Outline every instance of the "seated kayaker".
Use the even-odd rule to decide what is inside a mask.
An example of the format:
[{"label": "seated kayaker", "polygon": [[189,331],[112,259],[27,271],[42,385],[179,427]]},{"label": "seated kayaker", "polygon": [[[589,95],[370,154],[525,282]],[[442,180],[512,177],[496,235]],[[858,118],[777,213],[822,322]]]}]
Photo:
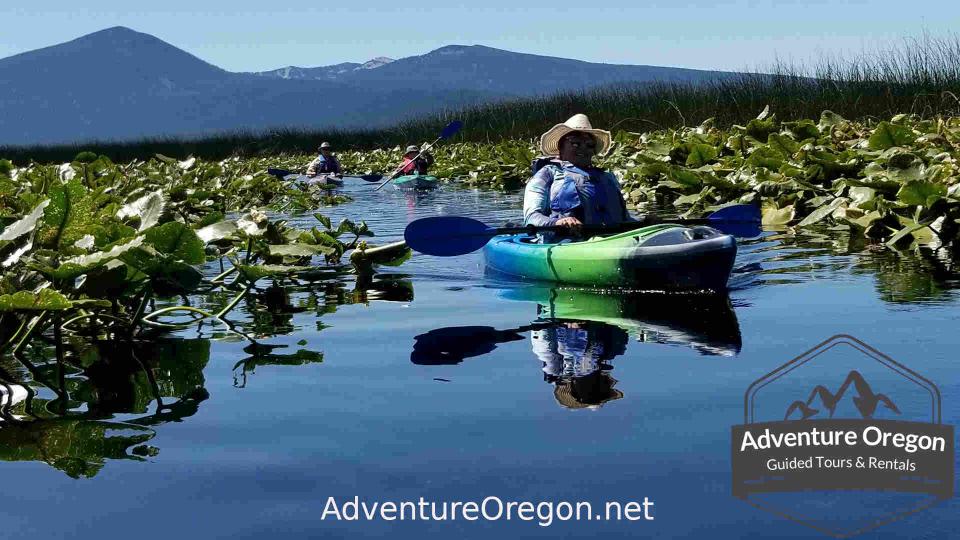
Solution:
[{"label": "seated kayaker", "polygon": [[312,177],[328,174],[342,175],[341,167],[339,162],[332,152],[332,145],[328,142],[323,142],[319,148],[319,155],[307,166],[307,176]]},{"label": "seated kayaker", "polygon": [[540,149],[546,157],[535,160],[533,176],[526,185],[523,210],[525,225],[570,227],[572,233],[580,225],[610,225],[633,220],[628,211],[620,189],[620,183],[614,174],[594,166],[592,162],[594,156],[603,154],[610,148],[611,136],[607,130],[594,129],[586,115],[576,114],[564,123],[555,125],[541,136]]},{"label": "seated kayaker", "polygon": [[430,166],[434,163],[434,157],[427,151],[421,152],[419,147],[415,145],[409,145],[406,149],[403,160],[397,175],[409,175],[413,174],[426,175]]}]

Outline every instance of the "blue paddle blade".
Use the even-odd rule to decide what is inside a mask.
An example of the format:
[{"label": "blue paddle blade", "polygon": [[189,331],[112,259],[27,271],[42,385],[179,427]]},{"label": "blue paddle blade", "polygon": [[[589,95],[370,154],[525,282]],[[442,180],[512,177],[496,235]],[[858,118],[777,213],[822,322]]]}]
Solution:
[{"label": "blue paddle blade", "polygon": [[407,244],[411,249],[424,254],[436,256],[454,256],[461,255],[475,251],[481,248],[496,234],[496,230],[477,220],[459,216],[440,216],[419,219],[412,222],[405,228],[404,237]]},{"label": "blue paddle blade", "polygon": [[733,236],[737,238],[755,238],[761,235],[762,231],[759,223],[729,222],[722,222],[710,223],[709,226],[722,232]]},{"label": "blue paddle blade", "polygon": [[724,233],[740,238],[754,238],[761,235],[761,213],[756,205],[742,204],[728,206],[718,210],[707,217],[707,221],[710,226]]},{"label": "blue paddle blade", "polygon": [[710,223],[717,222],[742,223],[752,223],[761,224],[761,216],[758,206],[747,204],[740,204],[738,205],[733,205],[722,208],[712,213],[707,219]]},{"label": "blue paddle blade", "polygon": [[347,177],[358,178],[368,182],[378,182],[384,179],[384,175],[380,174],[372,174],[370,175],[347,175]]},{"label": "blue paddle blade", "polygon": [[457,120],[452,122],[445,127],[441,133],[441,138],[446,139],[451,137],[461,130],[463,124],[461,121]]}]

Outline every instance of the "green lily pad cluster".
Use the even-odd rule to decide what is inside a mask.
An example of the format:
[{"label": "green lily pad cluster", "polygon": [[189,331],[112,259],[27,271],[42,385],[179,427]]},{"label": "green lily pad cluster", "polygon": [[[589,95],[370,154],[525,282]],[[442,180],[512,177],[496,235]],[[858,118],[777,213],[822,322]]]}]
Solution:
[{"label": "green lily pad cluster", "polygon": [[[442,143],[429,150],[435,156],[435,162],[429,173],[445,181],[468,185],[505,189],[520,186],[528,178],[532,159],[537,155],[533,143],[525,140],[509,140],[494,144],[472,143]],[[391,174],[402,161],[404,148],[395,147],[368,151],[346,151],[337,154],[345,171],[355,174]],[[301,163],[307,162],[310,158],[304,155],[292,159]]]},{"label": "green lily pad cluster", "polygon": [[[686,217],[697,216],[728,203],[754,203],[761,206],[766,227],[828,226],[851,230],[850,234],[898,248],[937,247],[951,243],[960,231],[958,148],[960,141],[960,117],[923,118],[902,114],[883,121],[850,121],[828,110],[817,119],[781,121],[768,108],[746,124],[722,129],[709,119],[697,127],[639,133],[617,132],[611,151],[597,162],[619,175],[629,204],[641,210],[652,205]],[[498,188],[520,187],[530,177],[530,161],[538,154],[535,140],[514,140],[488,144],[469,143],[443,144],[432,150],[437,160],[430,173],[450,182]],[[401,158],[401,147],[365,152],[343,152],[340,157],[347,170],[359,172],[391,172]],[[293,160],[305,161],[306,155]]]},{"label": "green lily pad cluster", "polygon": [[634,142],[619,142],[603,162],[621,177],[628,200],[635,205],[650,203],[673,206],[687,215],[699,214],[730,202],[761,204],[764,224],[769,227],[801,227],[824,225],[851,230],[854,234],[900,248],[931,244],[944,245],[953,241],[959,232],[960,202],[957,193],[960,176],[960,118],[923,119],[902,114],[880,122],[851,122],[827,110],[816,120],[781,122],[766,110],[746,125],[718,130],[709,120],[697,127],[640,134]]},{"label": "green lily pad cluster", "polygon": [[23,349],[31,339],[49,328],[107,336],[129,335],[144,325],[163,325],[157,319],[163,315],[184,313],[222,318],[237,302],[229,302],[218,314],[173,306],[151,311],[152,300],[181,297],[222,288],[243,296],[261,277],[319,273],[320,268],[337,266],[345,252],[355,248],[362,237],[373,235],[364,224],[346,220],[335,226],[321,214],[316,214],[317,225],[309,230],[295,229],[267,214],[272,207],[286,212],[308,210],[332,202],[328,190],[316,188],[303,189],[266,173],[267,165],[276,165],[278,160],[232,158],[218,162],[205,162],[192,158],[182,161],[159,155],[149,160],[119,165],[102,156],[83,151],[71,163],[14,168],[8,161],[0,165],[0,351]]}]

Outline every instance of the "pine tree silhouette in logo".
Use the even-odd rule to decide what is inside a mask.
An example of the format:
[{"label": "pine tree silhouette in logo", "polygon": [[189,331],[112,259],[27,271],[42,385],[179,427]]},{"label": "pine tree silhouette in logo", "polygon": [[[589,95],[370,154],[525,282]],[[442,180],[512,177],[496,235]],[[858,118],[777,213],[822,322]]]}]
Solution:
[{"label": "pine tree silhouette in logo", "polygon": [[819,397],[822,405],[829,411],[829,418],[833,417],[835,410],[851,383],[853,383],[857,394],[853,399],[854,404],[864,419],[870,419],[876,411],[878,404],[882,403],[886,408],[900,415],[900,411],[890,398],[883,394],[875,394],[868,383],[860,373],[854,370],[849,372],[844,382],[835,394],[831,393],[829,389],[821,385],[817,385],[812,391],[806,402],[797,400],[790,404],[785,414],[784,421],[789,420],[790,415],[797,410],[801,411],[802,416],[801,420],[806,420],[818,414],[820,410],[811,407],[815,397]]}]

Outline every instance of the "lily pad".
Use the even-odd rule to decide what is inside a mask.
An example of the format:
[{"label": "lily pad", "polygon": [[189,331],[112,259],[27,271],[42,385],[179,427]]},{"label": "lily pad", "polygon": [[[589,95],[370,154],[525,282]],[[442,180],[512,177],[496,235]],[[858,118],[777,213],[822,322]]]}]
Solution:
[{"label": "lily pad", "polygon": [[768,137],[767,141],[768,147],[780,153],[786,157],[789,157],[799,150],[800,146],[796,141],[785,135],[778,133],[771,133]]},{"label": "lily pad", "polygon": [[849,188],[848,193],[851,202],[850,206],[858,208],[863,208],[869,210],[873,209],[871,204],[877,195],[877,191],[873,188],[862,186],[854,186]]},{"label": "lily pad", "polygon": [[49,198],[39,204],[27,215],[5,228],[2,234],[0,234],[0,241],[13,241],[34,230],[39,220],[43,217],[45,208],[50,204]]},{"label": "lily pad", "polygon": [[131,217],[139,217],[140,223],[138,230],[143,231],[157,224],[163,212],[165,204],[165,199],[163,193],[159,191],[155,191],[144,196],[122,207],[117,213],[118,219],[125,219]]},{"label": "lily pad", "polygon": [[868,143],[870,149],[877,150],[885,150],[892,147],[905,146],[912,144],[916,137],[910,128],[902,125],[894,124],[887,122],[881,122],[870,137]]},{"label": "lily pad", "polygon": [[268,219],[265,213],[257,210],[251,210],[248,214],[237,220],[237,225],[240,230],[249,236],[255,237],[262,236],[267,230]]},{"label": "lily pad", "polygon": [[0,296],[0,312],[11,311],[60,311],[70,309],[73,305],[64,295],[57,291],[49,288],[45,288],[36,293],[29,291],[21,291],[13,294],[9,294]]},{"label": "lily pad", "polygon": [[902,228],[887,240],[886,245],[892,247],[896,246],[902,242],[910,235],[920,230],[928,227],[928,225],[924,223],[912,223]]},{"label": "lily pad", "polygon": [[838,114],[837,114],[832,111],[826,110],[822,112],[818,126],[821,131],[826,131],[847,122],[847,120]]},{"label": "lily pad", "polygon": [[274,265],[253,265],[237,264],[235,265],[242,276],[250,282],[254,282],[265,277],[288,275],[295,274],[299,272],[313,270],[312,266],[296,266]]},{"label": "lily pad", "polygon": [[897,198],[904,203],[908,205],[929,207],[937,201],[947,196],[947,187],[943,184],[928,182],[920,180],[913,180],[908,182],[901,188],[897,194]]},{"label": "lily pad", "polygon": [[793,221],[795,214],[795,209],[794,205],[788,205],[782,208],[779,208],[771,206],[764,207],[762,211],[762,224],[774,226],[785,225]]},{"label": "lily pad", "polygon": [[197,235],[204,244],[230,237],[240,229],[234,220],[226,220],[206,226],[196,231]]},{"label": "lily pad", "polygon": [[73,279],[105,264],[119,257],[123,254],[131,249],[142,246],[145,237],[140,236],[126,243],[115,246],[106,251],[102,251],[65,260],[61,265],[52,272],[53,277],[64,280]]},{"label": "lily pad", "polygon": [[812,212],[797,225],[801,227],[812,225],[821,221],[832,214],[835,210],[848,202],[847,198],[838,198],[829,203],[821,206]]},{"label": "lily pad", "polygon": [[693,144],[686,160],[686,166],[696,168],[701,167],[713,161],[717,158],[718,152],[713,146],[705,144]]},{"label": "lily pad", "polygon": [[327,246],[306,244],[292,244],[288,245],[269,245],[268,249],[270,256],[281,256],[306,257],[316,255],[326,255],[334,252],[333,248]]},{"label": "lily pad", "polygon": [[84,196],[87,190],[77,181],[70,182],[51,188],[49,193],[50,201],[43,217],[43,222],[52,228],[52,237],[50,241],[58,247],[67,227],[73,225],[79,213],[78,203]]},{"label": "lily pad", "polygon": [[170,222],[150,229],[145,232],[146,241],[161,253],[169,254],[182,261],[189,264],[199,264],[204,262],[204,243],[193,230],[184,224],[177,222]]}]

